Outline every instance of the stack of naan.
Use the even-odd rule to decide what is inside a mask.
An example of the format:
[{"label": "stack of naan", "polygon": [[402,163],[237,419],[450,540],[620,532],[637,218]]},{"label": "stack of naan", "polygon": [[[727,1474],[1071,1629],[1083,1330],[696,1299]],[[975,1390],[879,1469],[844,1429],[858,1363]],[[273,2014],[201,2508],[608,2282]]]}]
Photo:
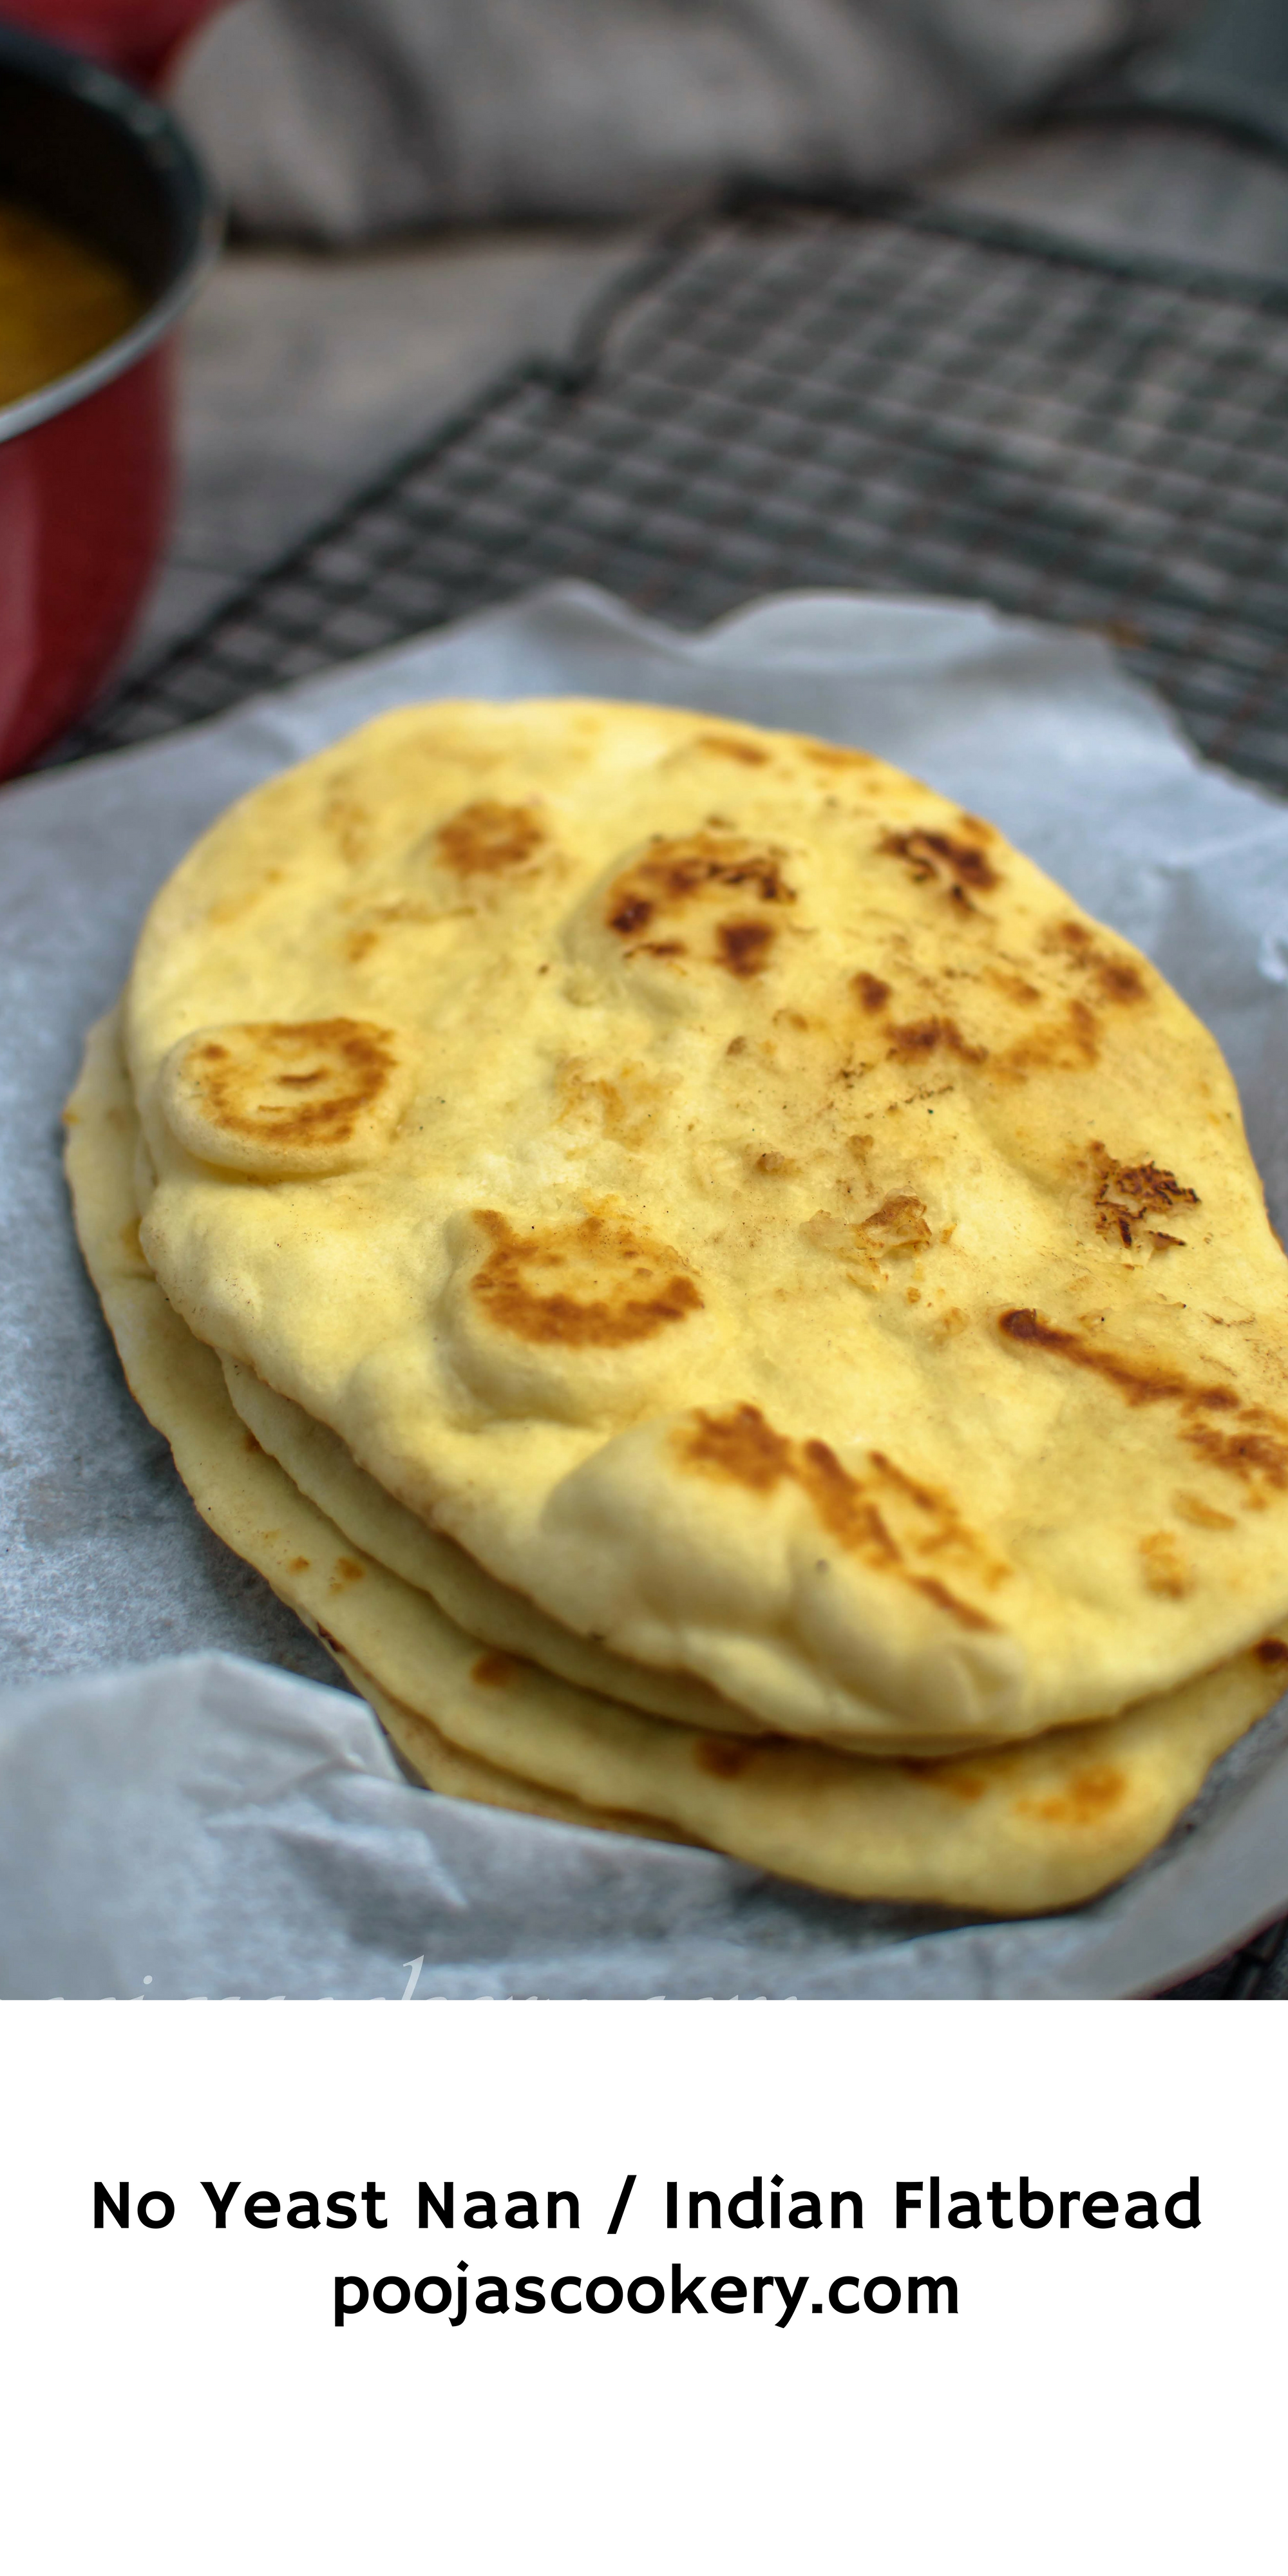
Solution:
[{"label": "stack of naan", "polygon": [[1219,1049],[1158,974],[980,820],[865,754],[693,713],[566,700],[403,709],[256,791],[207,833],[152,906],[119,1012],[94,1030],[70,1116],[69,1166],[81,1239],[131,1384],[207,1522],[313,1626],[432,1788],[560,1819],[698,1842],[832,1892],[1015,1914],[1074,1903],[1117,1878],[1164,1837],[1218,1756],[1279,1696],[1288,1663],[1288,1281]]}]

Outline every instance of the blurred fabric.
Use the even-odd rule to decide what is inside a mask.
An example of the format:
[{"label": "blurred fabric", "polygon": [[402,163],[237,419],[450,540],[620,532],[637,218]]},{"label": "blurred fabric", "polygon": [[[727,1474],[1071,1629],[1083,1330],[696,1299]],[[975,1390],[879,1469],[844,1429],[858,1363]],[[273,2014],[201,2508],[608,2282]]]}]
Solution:
[{"label": "blurred fabric", "polygon": [[706,200],[736,181],[828,188],[889,184],[942,161],[1196,14],[1195,0],[241,0],[200,37],[177,82],[177,97],[241,226],[248,231],[339,244],[434,224],[503,219],[625,218]]}]

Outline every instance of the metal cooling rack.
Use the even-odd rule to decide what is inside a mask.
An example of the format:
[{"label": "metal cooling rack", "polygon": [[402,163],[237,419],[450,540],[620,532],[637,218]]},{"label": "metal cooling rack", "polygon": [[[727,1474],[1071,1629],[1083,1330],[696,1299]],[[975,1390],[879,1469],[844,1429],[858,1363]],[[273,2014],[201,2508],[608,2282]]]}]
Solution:
[{"label": "metal cooling rack", "polygon": [[[1204,753],[1288,790],[1288,292],[1151,267],[1146,273],[904,203],[846,210],[778,205],[685,227],[602,307],[572,366],[518,370],[114,697],[58,751],[59,760],[141,742],[287,682],[561,576],[580,576],[680,625],[698,625],[763,590],[841,587],[986,596],[1001,608],[1102,631],[1173,704]],[[1288,1996],[1288,1922],[1180,1990],[1184,1996]]]},{"label": "metal cooling rack", "polygon": [[905,204],[863,214],[801,208],[711,222],[682,232],[601,316],[571,371],[519,370],[117,696],[62,749],[61,758],[135,742],[556,576],[579,575],[680,624],[697,625],[766,588],[834,586],[984,595],[1003,608],[1100,630],[1174,703],[1202,750],[1257,778],[1288,788],[1288,293],[1156,270],[1147,274],[967,227],[957,218]]}]

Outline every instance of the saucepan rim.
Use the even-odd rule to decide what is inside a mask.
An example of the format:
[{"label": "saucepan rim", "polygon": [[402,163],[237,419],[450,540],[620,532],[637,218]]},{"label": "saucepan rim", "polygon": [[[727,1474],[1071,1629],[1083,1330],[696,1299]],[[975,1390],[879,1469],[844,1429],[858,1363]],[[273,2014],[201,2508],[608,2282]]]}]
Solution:
[{"label": "saucepan rim", "polygon": [[17,28],[0,26],[0,71],[27,73],[114,120],[130,138],[159,180],[171,212],[176,236],[174,274],[134,325],[81,365],[0,409],[0,444],[19,437],[75,405],[128,371],[167,335],[182,314],[215,258],[222,235],[222,217],[209,177],[178,122],[163,105],[91,59]]}]

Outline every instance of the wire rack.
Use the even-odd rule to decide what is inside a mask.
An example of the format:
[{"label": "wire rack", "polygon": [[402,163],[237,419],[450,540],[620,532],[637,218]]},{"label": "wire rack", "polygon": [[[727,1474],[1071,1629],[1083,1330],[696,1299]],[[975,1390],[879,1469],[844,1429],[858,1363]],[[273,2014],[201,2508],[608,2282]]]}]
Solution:
[{"label": "wire rack", "polygon": [[[144,741],[284,683],[560,576],[580,576],[680,625],[697,625],[766,589],[806,586],[985,596],[1002,608],[1101,631],[1170,700],[1204,753],[1288,789],[1288,292],[1069,253],[905,202],[850,210],[776,204],[689,226],[672,236],[599,312],[570,366],[518,370],[124,689],[59,749],[59,759]],[[1288,1923],[1180,1992],[1288,1996]]]},{"label": "wire rack", "polygon": [[517,372],[126,689],[63,747],[63,757],[142,740],[279,684],[564,574],[582,576],[680,624],[695,625],[770,587],[817,586],[985,595],[1001,607],[1103,631],[1173,703],[1203,751],[1273,785],[1288,786],[1288,295],[1164,273],[1143,274],[964,228],[959,221],[906,205],[863,214],[801,208],[712,222],[679,235],[601,316],[572,370]]}]

